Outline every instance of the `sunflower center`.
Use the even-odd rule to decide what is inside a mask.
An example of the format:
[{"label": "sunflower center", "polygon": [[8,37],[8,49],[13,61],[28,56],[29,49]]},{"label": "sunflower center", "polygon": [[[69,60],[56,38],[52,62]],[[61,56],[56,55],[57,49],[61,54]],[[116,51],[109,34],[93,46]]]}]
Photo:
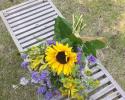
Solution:
[{"label": "sunflower center", "polygon": [[57,61],[62,64],[66,64],[69,60],[69,58],[66,59],[66,56],[64,51],[60,52],[59,52],[56,57]]}]

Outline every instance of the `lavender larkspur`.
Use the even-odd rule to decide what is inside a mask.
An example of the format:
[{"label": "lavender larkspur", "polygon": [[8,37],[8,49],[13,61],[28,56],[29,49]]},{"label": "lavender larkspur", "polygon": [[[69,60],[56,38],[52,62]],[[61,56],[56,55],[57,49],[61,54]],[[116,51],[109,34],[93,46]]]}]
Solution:
[{"label": "lavender larkspur", "polygon": [[49,45],[53,45],[51,44],[55,45],[57,43],[53,40],[47,40],[47,44]]},{"label": "lavender larkspur", "polygon": [[87,56],[87,58],[90,63],[95,64],[96,62],[96,57],[92,55],[88,55],[90,56]]},{"label": "lavender larkspur", "polygon": [[38,94],[42,94],[46,93],[47,89],[46,86],[42,86],[38,88],[37,93]]},{"label": "lavender larkspur", "polygon": [[25,69],[26,69],[29,64],[29,62],[25,61],[21,63],[21,67]]},{"label": "lavender larkspur", "polygon": [[27,57],[27,54],[21,54],[21,58],[24,59],[28,58]]}]

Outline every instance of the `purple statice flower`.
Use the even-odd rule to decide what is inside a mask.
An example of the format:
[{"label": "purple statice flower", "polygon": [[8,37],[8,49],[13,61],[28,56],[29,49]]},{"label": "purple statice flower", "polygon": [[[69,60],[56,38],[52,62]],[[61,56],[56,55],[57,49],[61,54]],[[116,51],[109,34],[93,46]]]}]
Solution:
[{"label": "purple statice flower", "polygon": [[21,58],[24,59],[28,58],[27,57],[27,54],[21,54]]},{"label": "purple statice flower", "polygon": [[82,52],[82,48],[78,47],[77,46],[77,51],[80,52]]},{"label": "purple statice flower", "polygon": [[45,100],[51,100],[51,99],[53,96],[52,92],[48,91],[49,92],[46,92],[45,96]]},{"label": "purple statice flower", "polygon": [[38,72],[32,72],[31,76],[32,78],[35,82],[36,83],[38,83],[40,80],[40,76]]},{"label": "purple statice flower", "polygon": [[46,71],[42,71],[42,73],[40,75],[40,79],[43,80],[47,78],[48,74],[48,72]]},{"label": "purple statice flower", "polygon": [[45,79],[46,84],[48,88],[49,88],[53,87],[51,86],[51,82],[50,79]]},{"label": "purple statice flower", "polygon": [[81,62],[82,56],[82,52],[78,52],[77,55],[77,63],[80,64]]},{"label": "purple statice flower", "polygon": [[56,89],[54,89],[53,92],[54,95],[59,96],[61,95],[60,91]]},{"label": "purple statice flower", "polygon": [[57,43],[53,40],[48,40],[47,43],[49,45],[53,45],[51,44],[55,45]]},{"label": "purple statice flower", "polygon": [[21,63],[21,67],[25,69],[26,69],[29,64],[27,61],[25,61]]},{"label": "purple statice flower", "polygon": [[84,66],[82,65],[80,65],[80,69],[79,67],[80,71],[84,69]]},{"label": "purple statice flower", "polygon": [[88,57],[87,55],[87,59],[90,63],[95,64],[96,62],[96,57],[92,56],[94,55],[89,55]]},{"label": "purple statice flower", "polygon": [[79,77],[83,77],[83,74],[82,73],[85,67],[82,65],[81,64],[79,68],[80,74],[79,72]]},{"label": "purple statice flower", "polygon": [[37,89],[37,94],[42,94],[46,93],[47,89],[45,86],[42,86]]}]

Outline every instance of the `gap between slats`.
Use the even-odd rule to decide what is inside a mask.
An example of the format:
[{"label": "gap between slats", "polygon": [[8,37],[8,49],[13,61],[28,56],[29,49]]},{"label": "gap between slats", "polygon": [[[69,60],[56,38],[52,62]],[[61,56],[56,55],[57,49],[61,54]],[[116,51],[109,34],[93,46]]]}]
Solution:
[{"label": "gap between slats", "polygon": [[108,94],[108,95],[101,99],[102,100],[108,100],[108,99],[112,100],[118,97],[119,95],[120,97],[120,95],[118,91],[115,91]]},{"label": "gap between slats", "polygon": [[17,21],[11,24],[10,25],[10,26],[13,30],[13,28],[24,23],[27,23],[33,21],[33,20],[46,15],[55,11],[52,9],[48,9],[50,10],[44,11],[42,12],[28,17],[24,19]]},{"label": "gap between slats", "polygon": [[54,31],[54,26],[47,28],[43,30],[31,35],[20,40],[19,41],[20,45],[21,44],[25,43],[35,38],[37,38],[42,35],[45,34],[49,33],[53,31]]},{"label": "gap between slats", "polygon": [[25,48],[23,48],[25,52],[26,49],[27,51],[27,49],[32,47],[33,46],[37,46],[41,44],[46,42],[48,40],[52,40],[54,38],[51,36],[49,37],[48,37],[44,39],[43,40],[43,41],[37,43]]},{"label": "gap between slats", "polygon": [[58,14],[55,12],[49,12],[51,13],[47,13],[46,15],[43,15],[39,17],[25,23],[23,23],[19,25],[17,25],[17,26],[12,28],[12,29],[14,32],[18,30],[26,27],[33,24],[46,19],[50,17],[52,17]]},{"label": "gap between slats", "polygon": [[28,26],[19,30],[14,32],[16,36],[20,35],[21,34],[29,31],[43,25],[44,27],[44,25],[49,23],[50,22],[54,21],[57,16],[57,15],[54,16],[49,18],[38,22]]},{"label": "gap between slats", "polygon": [[107,86],[94,94],[90,96],[90,99],[94,100],[93,99],[95,100],[100,98],[101,97],[114,89],[115,89],[114,85],[112,84],[111,84]]},{"label": "gap between slats", "polygon": [[[15,6],[11,8],[9,8],[6,10],[4,11],[6,12],[5,16],[8,16],[14,14],[12,13],[16,13],[28,8],[29,8],[35,5],[38,1],[38,0],[32,0],[33,1],[30,0],[30,1],[23,3],[19,5]],[[40,2],[44,0],[40,0],[39,1],[40,1]],[[44,1],[44,2],[45,2],[46,1]]]},{"label": "gap between slats", "polygon": [[17,21],[21,20],[36,14],[39,13],[40,13],[49,9],[53,9],[51,5],[46,5],[44,6],[39,9],[35,10],[31,12],[29,12],[23,15],[16,17],[12,19],[8,20],[9,25],[10,24]]},{"label": "gap between slats", "polygon": [[56,21],[51,21],[53,22],[50,22],[44,25],[38,27],[29,31],[19,35],[20,36],[16,36],[17,39],[19,40],[31,35],[38,32],[43,30],[49,27],[54,26],[55,22]]},{"label": "gap between slats", "polygon": [[24,49],[25,48],[37,43],[42,41],[46,38],[51,37],[54,35],[54,32],[49,32],[51,33],[48,33],[38,37],[39,38],[35,38],[30,41],[27,42],[21,45]]},{"label": "gap between slats", "polygon": [[49,2],[46,2],[44,3],[39,2],[29,8],[23,10],[12,14],[8,16],[6,16],[6,18],[7,20],[17,17],[21,15],[23,15],[27,13],[40,8],[44,6],[49,4]]}]

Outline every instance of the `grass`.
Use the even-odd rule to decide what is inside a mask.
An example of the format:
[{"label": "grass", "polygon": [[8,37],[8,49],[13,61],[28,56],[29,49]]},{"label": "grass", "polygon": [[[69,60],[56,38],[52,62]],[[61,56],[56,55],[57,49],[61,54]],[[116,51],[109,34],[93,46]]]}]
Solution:
[{"label": "grass", "polygon": [[[108,70],[125,91],[125,88],[125,59],[125,39],[124,30],[122,30],[125,26],[125,24],[121,25],[120,21],[124,22],[123,19],[125,19],[125,18],[121,17],[120,15],[125,13],[125,3],[122,1],[125,1],[125,0],[96,0],[96,2],[93,1],[95,0],[53,0],[53,1],[57,7],[65,17],[71,21],[72,15],[72,13],[78,14],[79,13],[84,14],[85,22],[86,23],[86,27],[82,33],[82,34],[93,35],[106,36],[109,40],[108,47],[103,50],[102,52],[103,54],[100,58],[102,62],[106,67]],[[35,90],[36,90],[33,86],[21,87],[20,87],[16,89],[12,88],[12,85],[20,83],[19,82],[19,78],[24,75],[25,75],[25,71],[20,68],[20,62],[21,64],[22,60],[20,57],[19,53],[11,37],[7,31],[1,19],[0,20],[0,81],[0,100],[35,100],[36,98]],[[13,3],[8,0],[1,0],[0,5],[0,10],[7,8],[11,6],[19,3],[23,1],[21,0],[15,0],[14,3]]]}]

